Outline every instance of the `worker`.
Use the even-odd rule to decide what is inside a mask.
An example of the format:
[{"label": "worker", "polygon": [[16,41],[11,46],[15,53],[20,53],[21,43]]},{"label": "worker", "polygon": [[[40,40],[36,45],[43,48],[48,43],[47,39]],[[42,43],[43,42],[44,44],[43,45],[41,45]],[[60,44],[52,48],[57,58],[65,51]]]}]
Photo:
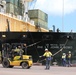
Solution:
[{"label": "worker", "polygon": [[18,49],[16,46],[16,49],[14,51],[18,53],[21,57],[22,60],[23,58],[23,52],[24,52],[21,47],[22,46],[18,46]]},{"label": "worker", "polygon": [[21,47],[22,46],[18,46],[19,52],[20,57],[21,55],[21,59],[23,59],[23,52],[24,52]]},{"label": "worker", "polygon": [[44,69],[48,70],[46,69],[50,69],[51,58],[52,54],[48,49],[45,49],[45,53],[41,56],[40,55],[40,57],[44,56],[42,57],[46,57],[46,68]]},{"label": "worker", "polygon": [[24,45],[23,43],[23,48],[21,49],[23,49],[25,54],[27,54],[27,47],[26,42]]},{"label": "worker", "polygon": [[62,65],[66,67],[66,53],[63,53],[62,56]]},{"label": "worker", "polygon": [[71,65],[71,54],[72,56],[71,51],[69,51],[67,55],[67,59],[68,67],[72,66]]}]

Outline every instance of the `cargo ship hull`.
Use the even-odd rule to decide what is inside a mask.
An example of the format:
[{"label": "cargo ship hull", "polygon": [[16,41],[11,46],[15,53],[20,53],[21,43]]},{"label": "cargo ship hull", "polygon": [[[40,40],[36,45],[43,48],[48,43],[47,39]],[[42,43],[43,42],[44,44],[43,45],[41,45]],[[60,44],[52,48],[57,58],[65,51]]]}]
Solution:
[{"label": "cargo ship hull", "polygon": [[[75,58],[76,60],[76,53],[75,55],[76,51],[76,33],[63,33],[59,32],[61,33],[53,32],[0,32],[0,38],[1,44],[0,45],[1,47],[0,48],[2,48],[2,44],[5,43],[10,43],[8,44],[17,43],[21,43],[19,44],[24,43],[28,44],[27,45],[27,54],[28,54],[32,55],[34,63],[35,61],[36,63],[39,59],[40,61],[44,59],[42,59],[40,60],[39,56],[42,55],[43,55],[45,47],[46,48],[48,48],[50,52],[51,51],[54,55],[55,54],[54,56],[52,62],[56,61],[58,64],[59,65],[61,65],[61,56],[63,52],[68,53],[68,51],[71,51],[72,53],[72,60],[71,58],[72,63],[75,63],[76,62]],[[63,50],[59,52],[58,52],[61,48]],[[56,54],[54,53],[58,53]],[[43,62],[45,61],[41,61]]]}]

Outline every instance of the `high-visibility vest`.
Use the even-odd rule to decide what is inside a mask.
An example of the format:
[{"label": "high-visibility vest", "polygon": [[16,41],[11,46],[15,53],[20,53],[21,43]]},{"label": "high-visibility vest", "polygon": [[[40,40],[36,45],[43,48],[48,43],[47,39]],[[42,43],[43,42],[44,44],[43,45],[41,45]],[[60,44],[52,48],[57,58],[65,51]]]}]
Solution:
[{"label": "high-visibility vest", "polygon": [[66,58],[66,55],[62,55],[62,59]]},{"label": "high-visibility vest", "polygon": [[71,53],[69,53],[68,56],[68,58],[71,58]]},{"label": "high-visibility vest", "polygon": [[52,53],[50,52],[46,52],[42,55],[46,57],[51,57],[52,55]]}]

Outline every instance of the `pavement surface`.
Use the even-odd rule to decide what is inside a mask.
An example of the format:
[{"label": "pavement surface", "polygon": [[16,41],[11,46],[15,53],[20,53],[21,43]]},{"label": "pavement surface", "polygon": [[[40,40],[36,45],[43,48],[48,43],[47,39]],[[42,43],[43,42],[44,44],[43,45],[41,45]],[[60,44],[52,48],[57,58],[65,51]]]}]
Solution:
[{"label": "pavement surface", "polygon": [[22,69],[22,67],[15,66],[14,68],[3,68],[1,64],[0,65],[0,75],[76,75],[76,67],[64,67],[52,66],[51,65],[50,70],[45,70],[45,66],[33,66],[29,69]]}]

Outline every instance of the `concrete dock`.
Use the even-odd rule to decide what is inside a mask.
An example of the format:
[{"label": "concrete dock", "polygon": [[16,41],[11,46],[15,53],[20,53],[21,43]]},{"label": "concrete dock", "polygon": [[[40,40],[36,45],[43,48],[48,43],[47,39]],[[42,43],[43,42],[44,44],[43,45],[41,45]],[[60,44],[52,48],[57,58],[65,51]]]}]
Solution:
[{"label": "concrete dock", "polygon": [[55,66],[51,66],[50,70],[45,70],[45,66],[33,66],[29,69],[22,69],[22,67],[15,66],[14,68],[3,68],[1,64],[0,65],[0,75],[75,75],[76,73],[76,67],[61,67]]}]

